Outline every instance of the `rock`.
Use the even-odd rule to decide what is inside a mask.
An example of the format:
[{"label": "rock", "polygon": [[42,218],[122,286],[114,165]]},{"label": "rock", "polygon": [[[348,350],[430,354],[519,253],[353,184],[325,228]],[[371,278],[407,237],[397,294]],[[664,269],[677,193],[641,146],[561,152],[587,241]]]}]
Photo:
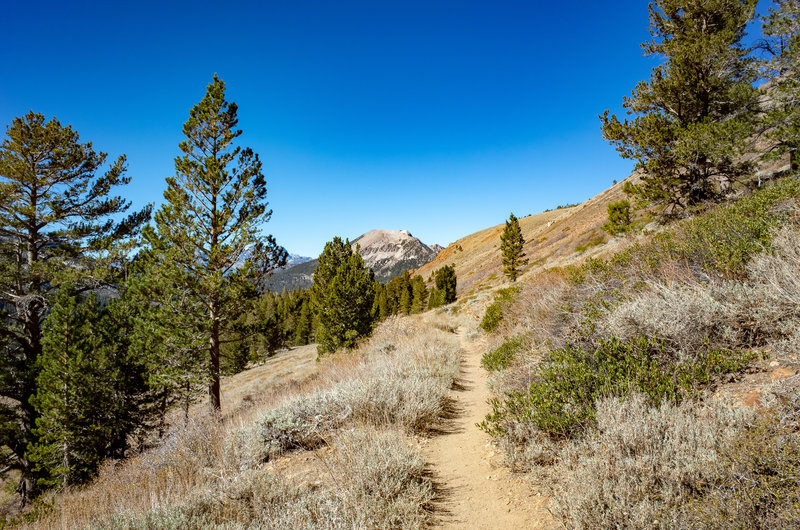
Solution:
[{"label": "rock", "polygon": [[797,374],[797,371],[791,368],[785,367],[783,368],[779,368],[775,370],[770,374],[770,378],[774,381],[779,381],[787,379]]},{"label": "rock", "polygon": [[652,221],[646,225],[642,228],[642,232],[646,233],[649,232],[654,232],[659,231],[660,227],[659,223],[655,221]]},{"label": "rock", "polygon": [[757,389],[749,392],[745,400],[745,405],[749,406],[757,411],[763,411],[763,406],[760,401],[762,394],[761,389]]}]

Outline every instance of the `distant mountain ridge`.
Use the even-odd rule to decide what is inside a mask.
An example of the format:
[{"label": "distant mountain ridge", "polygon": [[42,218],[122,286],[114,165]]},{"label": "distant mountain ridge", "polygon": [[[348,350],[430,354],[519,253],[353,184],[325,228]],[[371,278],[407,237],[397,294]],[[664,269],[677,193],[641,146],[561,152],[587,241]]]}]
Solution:
[{"label": "distant mountain ridge", "polygon": [[[366,265],[374,271],[376,280],[384,283],[401,274],[403,270],[418,268],[434,259],[442,248],[438,245],[428,246],[405,230],[372,230],[351,241],[353,249],[358,249]],[[265,281],[265,286],[272,291],[279,292],[284,289],[291,290],[310,287],[313,282],[313,274],[318,261],[314,259],[295,264],[274,272],[270,278]]]},{"label": "distant mountain ridge", "polygon": [[289,254],[287,258],[286,268],[301,264],[313,260],[313,258],[299,255],[295,254]]}]

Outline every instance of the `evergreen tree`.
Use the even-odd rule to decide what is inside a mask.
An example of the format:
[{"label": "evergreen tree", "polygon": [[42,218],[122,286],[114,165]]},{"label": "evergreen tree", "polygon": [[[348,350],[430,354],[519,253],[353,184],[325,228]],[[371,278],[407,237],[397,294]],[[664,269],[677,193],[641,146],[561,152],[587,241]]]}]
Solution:
[{"label": "evergreen tree", "polygon": [[295,330],[294,339],[294,344],[298,346],[309,344],[311,340],[312,322],[312,318],[310,306],[308,299],[304,297],[302,301],[300,311]]},{"label": "evergreen tree", "polygon": [[40,369],[37,380],[37,394],[31,399],[40,415],[36,420],[38,440],[29,446],[29,458],[34,462],[42,484],[63,486],[82,482],[94,475],[106,451],[112,437],[110,419],[107,414],[107,407],[114,402],[113,390],[108,383],[105,372],[106,362],[102,355],[102,335],[98,327],[100,319],[97,304],[93,296],[86,303],[80,303],[65,287],[55,297],[51,313],[44,326],[43,349],[39,362]]},{"label": "evergreen tree", "polygon": [[101,311],[97,328],[100,346],[95,354],[103,360],[104,385],[113,397],[105,403],[105,416],[109,426],[106,456],[119,459],[127,455],[130,441],[138,441],[138,447],[142,446],[151,429],[155,427],[160,417],[157,394],[149,383],[152,372],[151,360],[152,354],[140,351],[133,346],[137,322],[142,318],[143,308],[131,294],[127,280],[120,285],[118,297],[108,301]]},{"label": "evergreen tree", "polygon": [[314,283],[312,287],[312,299],[318,322],[316,332],[319,354],[333,352],[342,347],[352,347],[358,339],[369,334],[372,324],[371,311],[375,295],[373,271],[365,266],[360,255],[353,251],[348,241],[343,241],[338,237],[326,244],[314,274]]},{"label": "evergreen tree", "polygon": [[637,160],[636,169],[642,171],[641,184],[627,184],[625,190],[643,200],[666,204],[665,212],[671,213],[730,190],[733,182],[751,171],[751,164],[742,160],[742,154],[747,149],[757,105],[757,90],[752,86],[755,78],[748,50],[742,43],[746,26],[754,17],[756,0],[708,0],[687,2],[683,0],[655,0],[650,4],[651,40],[642,44],[645,54],[665,57],[665,63],[655,67],[649,82],[639,82],[631,97],[624,99],[623,106],[635,119],[621,121],[607,111],[601,116],[603,137],[616,146],[622,157]]},{"label": "evergreen tree", "polygon": [[424,281],[421,276],[416,276],[411,280],[411,284],[413,293],[413,301],[411,307],[411,313],[420,313],[424,311],[427,306],[428,291]]},{"label": "evergreen tree", "polygon": [[31,112],[12,122],[0,147],[0,352],[0,397],[0,444],[6,448],[0,468],[21,471],[20,492],[25,503],[36,492],[36,475],[26,454],[28,446],[36,443],[35,427],[38,414],[31,400],[36,395],[42,345],[42,327],[56,291],[63,282],[70,281],[80,291],[115,282],[132,238],[150,215],[149,207],[123,218],[131,203],[111,194],[114,188],[129,183],[124,156],[106,166],[107,154],[93,150],[90,143],[81,143],[78,134],[70,126],[64,127],[54,118],[47,122],[41,114]]},{"label": "evergreen tree", "polygon": [[612,235],[616,235],[624,232],[630,228],[631,222],[631,206],[629,200],[622,200],[607,204],[608,221],[601,226],[603,230]]},{"label": "evergreen tree", "polygon": [[771,79],[773,86],[766,93],[768,98],[766,118],[767,125],[770,129],[769,136],[776,142],[775,149],[778,155],[788,153],[792,170],[797,170],[800,159],[798,152],[800,145],[800,82],[797,75],[800,70],[800,0],[776,0],[764,22],[765,47],[770,56],[769,60],[763,63],[765,75]]},{"label": "evergreen tree", "polygon": [[513,283],[520,274],[520,268],[528,263],[528,260],[524,258],[524,247],[525,241],[517,218],[511,213],[508,221],[506,221],[504,230],[501,236],[501,243],[502,261],[504,268],[504,272]]},{"label": "evergreen tree", "polygon": [[411,310],[413,295],[409,272],[405,270],[402,275],[399,300],[399,313],[406,315],[410,314]]},{"label": "evergreen tree", "polygon": [[445,265],[433,273],[435,287],[431,293],[429,303],[429,308],[434,308],[449,304],[456,300],[457,278],[454,265]]},{"label": "evergreen tree", "polygon": [[387,299],[386,288],[382,288],[379,293],[377,303],[378,301],[378,319],[383,320],[390,315]]},{"label": "evergreen tree", "polygon": [[223,340],[238,340],[234,333],[235,318],[244,311],[249,300],[257,296],[256,286],[270,270],[285,263],[286,253],[271,236],[261,236],[261,227],[272,217],[266,202],[266,185],[258,155],[235,144],[242,131],[238,129],[237,104],[225,100],[225,84],[215,75],[202,100],[192,108],[183,129],[186,139],[179,144],[182,154],[175,159],[175,175],[167,178],[166,202],[155,215],[157,231],[147,231],[149,244],[160,254],[159,273],[168,278],[174,290],[194,300],[186,309],[191,311],[190,331],[206,339],[208,395],[212,411],[220,411],[220,357]]},{"label": "evergreen tree", "polygon": [[[208,343],[207,334],[196,326],[197,316],[204,308],[199,300],[176,286],[164,271],[163,255],[168,249],[144,249],[135,260],[132,274],[127,283],[126,295],[136,312],[130,339],[130,347],[147,365],[147,383],[153,394],[153,400],[157,403],[155,415],[158,419],[159,438],[165,433],[167,411],[174,405],[181,405],[184,410],[185,421],[188,421],[189,407],[207,382],[205,372]],[[151,241],[156,237],[152,234],[147,234]],[[151,231],[149,226],[145,232]]]}]

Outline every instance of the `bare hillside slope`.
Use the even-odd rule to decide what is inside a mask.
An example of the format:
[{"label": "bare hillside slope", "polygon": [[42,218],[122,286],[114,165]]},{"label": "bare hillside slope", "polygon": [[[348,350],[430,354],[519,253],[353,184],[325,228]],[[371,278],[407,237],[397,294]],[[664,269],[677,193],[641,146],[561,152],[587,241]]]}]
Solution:
[{"label": "bare hillside slope", "polygon": [[[545,264],[549,267],[562,265],[594,255],[603,254],[611,250],[601,243],[609,239],[600,227],[607,219],[607,204],[624,198],[621,182],[579,205],[558,209],[518,219],[526,242],[525,252],[529,262],[528,271],[540,270]],[[454,264],[458,280],[458,294],[470,292],[473,288],[496,285],[503,281],[500,247],[500,235],[505,227],[502,223],[466,236],[449,245],[431,262],[417,269],[416,273],[427,279],[433,271],[447,264]],[[589,245],[582,253],[577,250],[583,245]]]}]

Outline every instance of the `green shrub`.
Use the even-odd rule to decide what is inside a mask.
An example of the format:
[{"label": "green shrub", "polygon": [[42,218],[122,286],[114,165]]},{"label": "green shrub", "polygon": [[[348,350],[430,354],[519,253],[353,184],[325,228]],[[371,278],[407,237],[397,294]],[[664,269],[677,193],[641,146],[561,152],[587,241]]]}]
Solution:
[{"label": "green shrub", "polygon": [[602,225],[602,229],[613,236],[618,234],[623,233],[629,229],[631,225],[631,203],[627,200],[620,201],[611,203],[607,205],[608,221]]},{"label": "green shrub", "polygon": [[488,371],[496,371],[506,369],[512,362],[516,354],[523,350],[525,346],[521,338],[511,338],[497,348],[485,353],[482,357],[481,362],[481,366]]},{"label": "green shrub", "polygon": [[800,197],[800,181],[788,177],[771,186],[767,186],[736,202],[696,217],[685,223],[675,242],[676,250],[681,257],[691,262],[697,263],[708,269],[718,270],[727,273],[739,273],[752,256],[770,246],[772,231],[782,216],[781,203]]},{"label": "green shrub", "polygon": [[509,288],[501,289],[496,292],[494,302],[488,306],[479,326],[486,332],[492,332],[498,327],[502,320],[504,308],[508,306],[513,300],[514,295],[519,291],[519,287],[513,287]]},{"label": "green shrub", "polygon": [[576,252],[580,253],[584,252],[590,248],[601,245],[605,244],[606,241],[603,235],[592,237],[592,238],[584,244],[576,246]]},{"label": "green shrub", "polygon": [[578,286],[591,277],[601,281],[611,278],[639,278],[658,275],[663,265],[670,262],[679,262],[688,269],[698,269],[731,277],[739,277],[744,273],[746,265],[753,256],[771,247],[771,239],[775,227],[794,210],[789,206],[800,198],[800,180],[788,177],[764,187],[733,203],[723,205],[690,219],[677,223],[664,232],[653,236],[648,242],[635,244],[615,256],[609,261],[593,258],[587,259],[582,265],[566,267],[567,280]]},{"label": "green shrub", "polygon": [[502,305],[498,302],[494,302],[488,306],[480,324],[481,329],[487,332],[492,332],[498,327],[502,319]]},{"label": "green shrub", "polygon": [[481,424],[482,429],[495,436],[505,435],[508,422],[528,423],[553,437],[570,437],[581,432],[596,422],[595,402],[600,398],[612,396],[622,397],[633,391],[642,392],[654,405],[663,402],[678,403],[688,395],[692,395],[699,386],[709,384],[715,375],[742,370],[755,356],[726,350],[712,350],[699,354],[696,359],[683,362],[671,362],[661,343],[642,337],[626,342],[613,338],[602,341],[592,352],[574,344],[549,352],[538,367],[536,377],[526,391],[508,392],[503,400],[495,398],[491,401],[492,411]]},{"label": "green shrub", "polygon": [[777,405],[759,414],[747,428],[743,430],[721,449],[721,457],[712,469],[715,477],[704,490],[705,495],[687,507],[687,527],[706,528],[800,528],[800,423],[797,418],[800,411],[800,395],[796,391],[790,395],[779,396]]}]

